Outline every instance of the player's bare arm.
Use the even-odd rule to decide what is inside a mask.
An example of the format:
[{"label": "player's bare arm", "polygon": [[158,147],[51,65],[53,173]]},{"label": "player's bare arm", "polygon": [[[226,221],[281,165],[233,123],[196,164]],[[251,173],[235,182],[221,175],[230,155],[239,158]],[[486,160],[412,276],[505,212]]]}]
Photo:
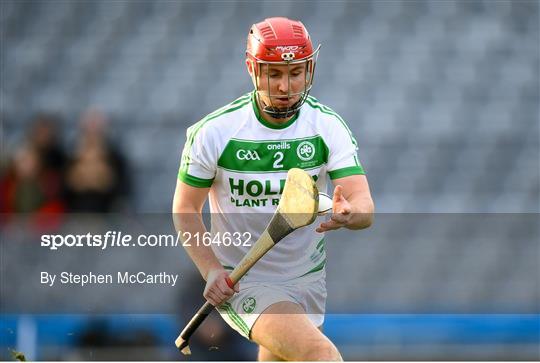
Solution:
[{"label": "player's bare arm", "polygon": [[[202,276],[207,282],[203,295],[212,305],[217,306],[223,303],[234,294],[234,290],[229,287],[227,283],[228,274],[219,262],[211,248],[202,244],[192,244],[183,246],[188,254],[197,267]],[[198,233],[202,235],[206,232],[206,228],[203,222],[201,212],[208,195],[209,188],[201,188],[189,186],[178,179],[172,206],[173,218],[176,230],[183,233],[186,232],[191,235]],[[238,291],[239,287],[237,284],[234,289]]]},{"label": "player's bare arm", "polygon": [[353,230],[368,228],[373,223],[374,205],[371,196],[367,179],[365,175],[354,175],[336,179],[333,182],[335,186],[333,197],[333,206],[332,215],[329,221],[321,223],[317,229],[320,233],[341,228],[347,228]]}]

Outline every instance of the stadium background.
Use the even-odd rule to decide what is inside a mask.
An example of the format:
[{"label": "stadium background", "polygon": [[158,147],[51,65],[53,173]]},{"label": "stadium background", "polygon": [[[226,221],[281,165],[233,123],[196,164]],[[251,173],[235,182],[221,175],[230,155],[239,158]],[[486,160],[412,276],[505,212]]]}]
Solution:
[{"label": "stadium background", "polygon": [[[366,168],[379,215],[373,229],[355,237],[341,232],[328,237],[328,314],[325,330],[348,359],[524,359],[539,360],[540,258],[538,215],[540,202],[539,151],[539,3],[535,1],[268,1],[256,2],[234,1],[2,1],[0,5],[1,38],[2,216],[53,211],[88,210],[127,213],[168,213],[186,127],[252,88],[244,66],[245,38],[250,25],[266,17],[280,15],[303,20],[315,42],[323,44],[312,94],[347,120],[360,145],[360,159]],[[0,358],[9,359],[9,348],[22,351],[32,359],[180,359],[170,345],[185,318],[165,314],[53,315],[2,314]],[[77,193],[75,176],[68,201],[57,195],[44,207],[44,201],[7,205],[19,172],[37,176],[20,166],[42,156],[29,146],[47,129],[55,124],[58,142],[68,158],[86,156],[83,139],[102,138],[109,152],[107,161],[117,180],[97,205]],[[254,359],[254,347],[224,333],[220,344],[202,339],[197,359]],[[143,267],[158,260],[165,265],[179,264],[183,274],[195,270],[181,251],[177,255],[154,251],[154,255],[137,262]],[[9,223],[3,225],[2,286],[16,286],[20,272],[6,265]],[[168,300],[142,291],[132,301]],[[80,258],[70,263],[96,268],[96,262]],[[224,330],[218,319],[208,324],[213,333]],[[2,303],[18,303],[3,294]],[[190,315],[197,301],[181,313]],[[111,256],[103,265],[122,259]]]}]

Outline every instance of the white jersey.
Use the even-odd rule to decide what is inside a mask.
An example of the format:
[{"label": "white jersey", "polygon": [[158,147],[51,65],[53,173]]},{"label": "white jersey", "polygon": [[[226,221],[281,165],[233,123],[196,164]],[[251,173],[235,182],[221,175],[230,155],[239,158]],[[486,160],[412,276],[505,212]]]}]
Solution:
[{"label": "white jersey", "polygon": [[[212,214],[211,233],[223,240],[224,233],[228,232],[241,246],[222,243],[212,244],[213,251],[224,267],[230,269],[238,263],[261,234],[274,213],[283,189],[287,171],[294,167],[306,170],[316,181],[317,187],[322,191],[326,190],[328,176],[332,179],[365,173],[357,158],[357,143],[342,118],[329,108],[310,96],[295,116],[284,125],[275,125],[267,122],[261,117],[252,92],[210,114],[187,130],[187,140],[184,148],[178,178],[187,184],[197,187],[210,187],[209,198],[210,210]],[[321,220],[317,221],[311,225],[297,230],[282,240],[254,265],[242,282],[286,281],[324,270],[326,259],[324,244],[324,235],[315,231]],[[252,238],[245,244],[249,234]]]}]

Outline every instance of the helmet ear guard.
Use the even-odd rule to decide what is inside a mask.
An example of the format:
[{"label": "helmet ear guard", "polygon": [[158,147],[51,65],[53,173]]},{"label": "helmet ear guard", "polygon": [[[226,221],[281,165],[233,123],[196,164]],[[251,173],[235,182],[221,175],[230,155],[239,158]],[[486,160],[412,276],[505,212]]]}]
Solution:
[{"label": "helmet ear guard", "polygon": [[246,59],[246,64],[248,71],[250,74],[251,75],[257,76],[259,72],[258,71],[258,67],[256,66],[256,62],[251,58],[248,56]]}]

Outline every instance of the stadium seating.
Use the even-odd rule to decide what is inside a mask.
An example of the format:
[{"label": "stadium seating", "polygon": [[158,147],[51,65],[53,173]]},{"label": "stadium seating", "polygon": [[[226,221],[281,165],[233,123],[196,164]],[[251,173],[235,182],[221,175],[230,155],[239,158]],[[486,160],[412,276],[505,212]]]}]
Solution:
[{"label": "stadium seating", "polygon": [[[245,33],[252,22],[271,14],[284,14],[304,20],[315,41],[323,43],[313,95],[343,116],[360,142],[360,158],[366,166],[379,212],[538,212],[538,137],[538,67],[536,2],[498,2],[492,6],[485,1],[465,2],[318,2],[313,6],[303,2],[286,3],[266,2],[245,6],[239,1],[203,3],[183,2],[12,2],[2,3],[3,41],[2,63],[4,71],[1,91],[5,123],[20,125],[38,110],[55,110],[65,115],[67,128],[75,123],[80,112],[92,104],[106,110],[128,155],[134,153],[137,210],[146,211],[167,210],[174,179],[186,127],[252,87],[243,65]],[[140,146],[160,140],[158,147]],[[147,175],[153,175],[152,183],[147,182]]]},{"label": "stadium seating", "polygon": [[[314,41],[322,43],[312,95],[338,112],[348,123],[359,143],[359,157],[366,169],[379,216],[373,228],[354,238],[345,231],[328,237],[328,264],[329,310],[336,312],[423,312],[428,311],[473,312],[538,311],[538,221],[534,219],[540,208],[539,139],[539,6],[537,1],[342,1],[246,2],[239,0],[215,1],[1,1],[2,78],[0,91],[4,137],[8,152],[21,138],[33,114],[39,111],[56,111],[62,114],[66,145],[70,142],[81,112],[93,105],[108,113],[115,141],[129,158],[134,186],[133,203],[137,212],[169,212],[186,127],[253,88],[244,66],[245,38],[250,25],[264,17],[283,14],[304,21]],[[165,251],[151,250],[148,261],[175,261]],[[128,252],[121,261],[127,268],[141,262],[135,252]],[[143,306],[154,297],[140,292],[137,304]],[[103,268],[110,267],[113,256],[99,260]],[[183,259],[186,271],[193,267]],[[352,280],[343,278],[344,273],[354,276]]]}]

